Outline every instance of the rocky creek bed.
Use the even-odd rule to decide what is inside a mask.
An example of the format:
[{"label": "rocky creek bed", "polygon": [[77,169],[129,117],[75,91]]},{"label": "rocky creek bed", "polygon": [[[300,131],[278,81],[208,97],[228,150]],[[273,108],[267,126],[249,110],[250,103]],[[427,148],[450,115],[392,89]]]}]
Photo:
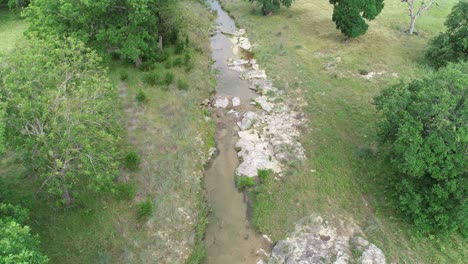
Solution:
[{"label": "rocky creek bed", "polygon": [[[210,170],[208,181],[218,182],[218,186],[208,184],[209,192],[219,193],[216,197],[212,195],[211,199],[231,199],[223,195],[232,191],[234,180],[224,184],[224,190],[219,190],[219,175],[243,177],[256,177],[259,170],[270,170],[279,180],[290,163],[306,159],[305,151],[299,140],[301,128],[306,120],[304,114],[287,99],[283,91],[275,87],[265,72],[252,56],[253,47],[246,35],[246,30],[236,28],[234,23],[215,0],[210,0],[211,7],[218,12],[218,27],[212,37],[213,57],[215,61],[215,68],[221,73],[217,75],[218,84],[216,97],[212,100],[206,100],[202,105],[212,108],[218,127],[218,147],[222,153],[214,160],[215,168]],[[244,220],[239,220],[239,215],[231,210],[246,210],[246,206],[221,204],[212,200],[215,207],[212,220],[217,224],[218,228],[209,225],[207,233],[207,263],[255,263],[347,263],[380,264],[385,263],[385,257],[380,249],[368,242],[353,221],[344,217],[338,217],[329,222],[324,220],[319,216],[310,216],[298,222],[294,230],[287,239],[278,242],[273,248],[270,255],[271,246],[268,236],[260,236],[252,230],[244,212]],[[230,237],[224,237],[219,232],[230,232]],[[237,153],[237,161],[232,161],[233,153]],[[232,193],[233,200],[237,200],[236,194]],[[244,242],[237,238],[244,235]],[[221,45],[227,38],[230,42]],[[237,224],[239,231],[233,230]],[[222,254],[221,258],[212,254]],[[228,218],[220,214],[229,214]],[[234,224],[231,219],[237,219]],[[246,92],[251,89],[254,93]],[[234,242],[228,243],[229,238]]]}]

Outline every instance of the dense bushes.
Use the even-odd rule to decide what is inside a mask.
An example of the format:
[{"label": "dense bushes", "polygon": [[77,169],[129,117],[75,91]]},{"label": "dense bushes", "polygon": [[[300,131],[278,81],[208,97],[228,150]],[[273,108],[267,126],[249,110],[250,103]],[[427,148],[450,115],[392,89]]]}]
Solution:
[{"label": "dense bushes", "polygon": [[447,30],[446,32],[440,34],[431,41],[426,52],[426,57],[431,66],[437,68],[445,66],[448,62],[467,61],[468,57],[468,1],[463,0],[456,4],[453,8],[445,23]]},{"label": "dense bushes", "polygon": [[24,263],[41,264],[48,263],[48,258],[39,251],[39,240],[38,236],[31,235],[29,227],[23,224],[27,218],[27,211],[19,206],[14,206],[10,204],[0,203],[0,263]]},{"label": "dense bushes", "polygon": [[390,159],[396,171],[396,176],[393,183],[395,191],[398,197],[398,206],[404,214],[410,218],[419,232],[424,234],[437,232],[448,234],[458,230],[467,235],[467,205],[466,200],[468,187],[466,170],[467,166],[466,158],[468,139],[468,108],[466,104],[468,93],[468,62],[444,68],[421,79],[407,83],[403,83],[384,89],[381,95],[376,98],[377,109],[383,114],[383,119],[380,125],[380,135],[382,140],[390,144]]},{"label": "dense bushes", "polygon": [[258,2],[259,5],[261,5],[262,11],[264,15],[269,15],[273,12],[279,9],[281,6],[282,5],[288,8],[290,7],[293,1],[294,0],[249,0],[250,2],[254,2],[254,1]]}]

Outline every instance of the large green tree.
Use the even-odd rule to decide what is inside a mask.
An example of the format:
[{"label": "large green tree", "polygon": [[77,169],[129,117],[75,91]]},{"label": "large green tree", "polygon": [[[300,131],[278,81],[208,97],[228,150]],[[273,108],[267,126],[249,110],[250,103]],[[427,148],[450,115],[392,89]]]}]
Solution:
[{"label": "large green tree", "polygon": [[382,94],[376,98],[377,109],[383,114],[383,119],[380,125],[380,134],[383,141],[389,143],[391,162],[396,169],[395,191],[398,196],[398,207],[410,218],[421,233],[429,233],[433,232],[450,233],[460,229],[466,236],[468,207],[467,203],[468,187],[467,175],[468,123],[468,107],[466,103],[468,92],[468,62],[443,68],[421,79],[406,83],[401,83],[383,90]]},{"label": "large green tree", "polygon": [[445,21],[445,25],[447,28],[446,32],[440,34],[431,41],[426,52],[426,57],[431,66],[437,68],[445,66],[448,62],[467,61],[468,59],[468,1],[462,0],[454,6],[451,12]]},{"label": "large green tree", "polygon": [[157,46],[162,44],[163,37],[176,29],[175,21],[177,16],[175,12],[176,0],[102,0],[98,1],[70,0],[35,0],[24,12],[30,24],[29,32],[33,32],[40,37],[47,37],[52,34],[76,38],[84,42],[102,53],[107,52],[118,53],[124,58],[139,64],[145,59],[153,59],[157,54]]},{"label": "large green tree", "polygon": [[7,63],[0,71],[0,91],[7,104],[5,122],[7,140],[11,147],[22,153],[25,164],[42,179],[42,188],[46,188],[51,193],[62,197],[65,204],[72,203],[72,191],[85,188],[96,190],[110,189],[118,172],[117,151],[116,146],[119,139],[119,131],[116,120],[115,98],[116,94],[115,88],[111,85],[106,72],[100,65],[100,58],[83,43],[71,38],[66,39],[38,40],[32,39],[29,44],[19,48],[6,59]]},{"label": "large green tree", "polygon": [[344,35],[350,38],[354,38],[364,34],[367,30],[368,26],[364,19],[371,20],[375,19],[382,10],[384,6],[383,0],[330,0],[330,2],[334,7],[332,18],[336,25],[336,28],[340,30]]},{"label": "large green tree", "polygon": [[248,1],[252,2],[256,1],[261,6],[263,14],[266,15],[271,15],[274,11],[278,10],[281,6],[282,5],[288,8],[290,7],[293,1],[294,0],[250,0]]},{"label": "large green tree", "polygon": [[14,206],[10,204],[0,203],[0,263],[5,264],[17,264],[21,263],[36,264],[43,264],[48,263],[48,258],[39,251],[39,240],[38,236],[31,235],[29,227],[23,224],[27,217],[27,211],[19,206]]}]

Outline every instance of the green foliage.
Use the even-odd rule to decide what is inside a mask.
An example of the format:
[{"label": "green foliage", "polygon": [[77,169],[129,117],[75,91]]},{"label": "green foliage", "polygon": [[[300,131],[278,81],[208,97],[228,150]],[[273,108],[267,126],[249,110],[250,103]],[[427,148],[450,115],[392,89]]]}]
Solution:
[{"label": "green foliage", "polygon": [[270,177],[271,171],[272,170],[259,170],[258,172],[258,176],[260,180],[261,183],[262,181],[262,183],[266,181]]},{"label": "green foliage", "polygon": [[350,38],[354,38],[364,34],[367,31],[368,27],[364,19],[368,20],[372,20],[376,18],[382,10],[384,6],[383,0],[330,0],[330,2],[334,7],[332,18],[336,25],[336,28],[340,30],[344,35]]},{"label": "green foliage", "polygon": [[131,183],[120,183],[116,185],[116,191],[115,195],[118,200],[130,200],[134,198],[137,190],[135,185]]},{"label": "green foliage", "polygon": [[183,59],[180,57],[178,57],[174,60],[173,65],[174,66],[178,67],[182,66],[183,62]]},{"label": "green foliage", "polygon": [[30,1],[28,0],[7,0],[9,9],[12,10],[17,11],[21,11],[29,5]]},{"label": "green foliage", "polygon": [[462,0],[455,5],[444,23],[447,28],[447,31],[438,35],[438,36],[432,39],[426,52],[426,58],[431,66],[438,68],[445,66],[450,62],[464,61],[468,61],[468,1]]},{"label": "green foliage", "polygon": [[467,194],[466,153],[468,141],[467,119],[468,115],[468,108],[466,104],[466,98],[468,94],[468,62],[457,65],[451,65],[421,79],[407,83],[403,83],[384,89],[380,96],[376,98],[377,109],[382,113],[384,117],[380,124],[380,135],[383,141],[390,143],[390,157],[397,173],[394,183],[396,193],[398,197],[398,205],[402,212],[410,218],[419,232],[423,234],[437,232],[448,234],[458,230],[466,234],[467,222],[466,214],[467,210],[466,198]]},{"label": "green foliage", "polygon": [[254,2],[254,1],[258,2],[259,5],[261,5],[262,11],[264,15],[269,15],[273,12],[279,9],[281,6],[282,5],[288,8],[290,7],[293,1],[294,0],[249,0],[250,2]]},{"label": "green foliage", "polygon": [[5,113],[4,111],[4,107],[2,103],[0,103],[0,155],[4,153],[5,151],[5,132],[4,117]]},{"label": "green foliage", "polygon": [[131,151],[126,154],[124,159],[124,163],[127,169],[134,170],[138,169],[138,168],[141,163],[141,158],[137,151]]},{"label": "green foliage", "polygon": [[255,186],[255,182],[254,178],[246,176],[238,176],[236,179],[236,185],[239,190],[244,190],[251,187]]},{"label": "green foliage", "polygon": [[0,203],[0,263],[10,264],[20,263],[43,264],[48,263],[48,258],[39,251],[39,237],[31,235],[30,228],[23,224],[27,217],[27,211],[19,206],[14,206],[10,204]]},{"label": "green foliage", "polygon": [[137,206],[138,210],[137,215],[139,219],[140,219],[151,216],[152,215],[154,210],[154,206],[152,200],[149,198],[146,199],[146,200],[139,203],[138,204]]},{"label": "green foliage", "polygon": [[136,96],[136,100],[140,103],[144,103],[148,100],[146,92],[142,89],[140,88],[137,92]]},{"label": "green foliage", "polygon": [[67,204],[72,202],[70,192],[75,189],[106,190],[112,189],[113,181],[118,173],[117,150],[120,129],[117,122],[115,105],[116,91],[106,76],[107,72],[100,66],[101,59],[81,42],[71,38],[60,40],[56,39],[44,40],[32,40],[8,56],[8,67],[0,69],[1,82],[0,87],[1,96],[6,102],[6,136],[11,147],[22,154],[24,163],[43,180],[43,188],[53,195],[62,196]]},{"label": "green foliage", "polygon": [[128,76],[128,71],[124,70],[121,70],[119,73],[120,80],[122,81],[126,81],[128,79],[129,75]]},{"label": "green foliage", "polygon": [[176,5],[176,0],[126,0],[78,1],[66,0],[62,1],[50,0],[34,0],[24,12],[30,24],[29,33],[33,32],[42,37],[47,37],[51,35],[73,37],[80,40],[101,52],[119,52],[121,57],[137,63],[143,60],[153,60],[158,56],[155,48],[160,36],[170,36],[177,29],[179,17],[175,15]]},{"label": "green foliage", "polygon": [[189,86],[188,82],[187,81],[183,79],[179,79],[177,82],[177,87],[178,85],[179,90],[188,90]]},{"label": "green foliage", "polygon": [[164,83],[164,84],[169,85],[173,83],[174,79],[174,74],[172,72],[168,72],[165,74]]},{"label": "green foliage", "polygon": [[143,77],[143,81],[148,84],[152,86],[153,86],[157,85],[160,81],[161,77],[159,72],[155,71],[152,71],[145,73]]}]

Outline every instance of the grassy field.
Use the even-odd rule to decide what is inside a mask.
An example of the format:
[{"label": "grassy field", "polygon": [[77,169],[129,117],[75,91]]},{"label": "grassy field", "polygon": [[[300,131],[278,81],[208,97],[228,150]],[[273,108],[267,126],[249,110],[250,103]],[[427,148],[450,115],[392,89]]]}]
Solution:
[{"label": "grassy field", "polygon": [[[391,208],[391,193],[385,187],[390,168],[380,155],[377,142],[375,122],[378,117],[371,100],[385,86],[403,79],[418,77],[430,70],[423,65],[423,53],[429,39],[444,29],[443,23],[453,4],[453,0],[441,2],[423,15],[417,23],[418,36],[409,36],[404,33],[409,23],[406,4],[396,1],[386,1],[384,11],[371,23],[367,34],[351,41],[346,41],[331,21],[332,7],[327,1],[301,0],[294,2],[290,9],[283,9],[269,17],[262,17],[258,6],[242,0],[221,0],[224,6],[236,20],[240,27],[246,28],[251,42],[255,44],[255,56],[260,64],[275,81],[275,85],[285,89],[297,106],[303,108],[309,121],[303,132],[302,142],[307,151],[308,160],[302,164],[296,164],[281,181],[270,181],[259,188],[254,205],[253,223],[261,232],[271,235],[274,241],[282,239],[298,219],[316,212],[329,217],[336,216],[351,217],[358,223],[370,240],[384,250],[389,261],[395,263],[464,263],[468,257],[467,243],[458,236],[447,238],[415,238],[409,230],[410,226]],[[366,79],[363,75],[374,71],[374,77]]]},{"label": "grassy field", "polygon": [[[101,194],[84,196],[78,199],[75,208],[65,209],[56,207],[47,195],[37,191],[38,187],[33,175],[28,174],[12,152],[1,158],[0,170],[2,190],[11,190],[5,195],[30,208],[30,224],[34,233],[40,234],[42,249],[54,263],[195,263],[204,253],[202,238],[206,214],[203,198],[203,170],[202,159],[214,144],[214,123],[205,120],[206,112],[198,106],[204,99],[209,97],[215,86],[212,78],[209,41],[210,15],[203,5],[195,1],[181,1],[179,11],[188,21],[186,30],[189,34],[190,48],[180,55],[174,55],[174,49],[169,47],[173,62],[189,53],[191,61],[178,66],[170,65],[166,62],[152,66],[164,74],[171,72],[174,79],[169,85],[150,85],[144,82],[148,74],[126,63],[115,61],[109,64],[109,77],[118,89],[121,101],[115,103],[119,110],[124,130],[123,150],[136,150],[143,160],[137,171],[122,169],[118,180],[122,185],[135,187],[136,192],[127,199],[121,199],[122,195]],[[2,8],[0,27],[1,44],[0,51],[5,52],[14,47],[28,25]],[[149,218],[137,219],[137,203],[150,198],[154,205],[154,212]],[[136,96],[141,89],[145,92],[147,99],[145,103],[137,103]]]},{"label": "grassy field", "polygon": [[16,43],[22,39],[24,30],[27,28],[27,23],[23,20],[19,19],[18,15],[14,13],[9,11],[5,3],[0,5],[0,54],[10,51],[14,47]]}]

